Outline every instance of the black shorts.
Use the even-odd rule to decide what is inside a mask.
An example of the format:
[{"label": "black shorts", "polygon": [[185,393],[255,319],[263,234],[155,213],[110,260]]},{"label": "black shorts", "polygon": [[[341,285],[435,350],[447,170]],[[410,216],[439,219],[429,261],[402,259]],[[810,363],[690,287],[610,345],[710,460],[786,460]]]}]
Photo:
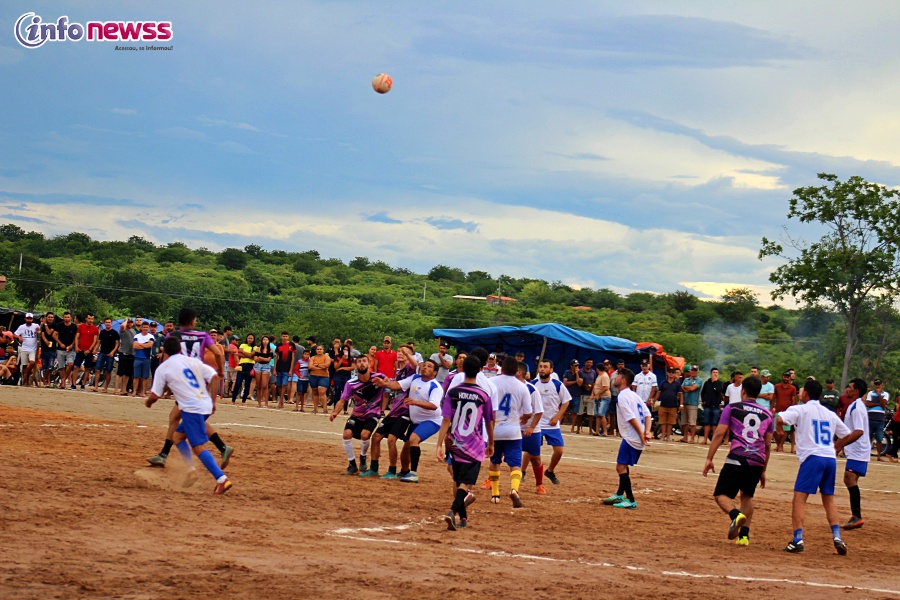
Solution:
[{"label": "black shorts", "polygon": [[118,363],[117,374],[119,376],[125,376],[129,377],[133,376],[134,362],[134,355],[124,355],[120,354]]},{"label": "black shorts", "polygon": [[410,416],[404,416],[400,417],[385,417],[375,433],[386,438],[391,435],[402,441],[406,441],[411,424]]},{"label": "black shorts", "polygon": [[93,370],[95,367],[95,361],[94,354],[89,352],[77,352],[74,363],[75,367],[79,367],[83,366],[87,370]]},{"label": "black shorts", "polygon": [[481,464],[480,462],[462,462],[458,460],[453,460],[452,466],[454,482],[458,485],[477,485]]},{"label": "black shorts", "polygon": [[714,496],[724,495],[733,500],[740,491],[744,496],[752,498],[755,494],[755,490],[763,473],[763,467],[751,466],[745,466],[730,464],[725,464],[720,471],[714,492]]},{"label": "black shorts", "polygon": [[375,430],[378,423],[378,420],[374,418],[370,418],[365,420],[361,420],[355,417],[352,417],[346,422],[344,430],[352,430],[352,437],[355,439],[361,439],[361,433],[364,431],[369,431],[370,433]]}]

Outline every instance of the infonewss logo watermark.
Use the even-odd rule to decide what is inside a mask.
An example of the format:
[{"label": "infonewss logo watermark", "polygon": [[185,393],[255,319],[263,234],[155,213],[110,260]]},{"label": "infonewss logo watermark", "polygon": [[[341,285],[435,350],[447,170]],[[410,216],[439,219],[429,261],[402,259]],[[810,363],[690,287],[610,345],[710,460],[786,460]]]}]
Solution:
[{"label": "infonewss logo watermark", "polygon": [[74,22],[69,22],[68,16],[60,16],[56,22],[43,22],[42,17],[32,12],[21,15],[15,24],[15,36],[19,44],[26,48],[32,49],[37,48],[48,42],[80,41],[84,39],[91,42],[100,41],[167,41],[173,39],[172,23],[168,21],[89,21],[84,25]]}]

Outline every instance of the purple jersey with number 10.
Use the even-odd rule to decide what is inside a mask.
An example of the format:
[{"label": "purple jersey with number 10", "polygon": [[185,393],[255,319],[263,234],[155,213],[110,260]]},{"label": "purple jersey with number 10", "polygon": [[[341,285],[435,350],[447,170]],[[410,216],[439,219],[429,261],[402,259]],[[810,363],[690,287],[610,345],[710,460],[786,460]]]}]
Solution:
[{"label": "purple jersey with number 10", "polygon": [[483,462],[485,455],[485,441],[483,435],[483,424],[494,421],[493,408],[489,393],[477,385],[464,383],[449,390],[442,403],[442,416],[451,420],[448,436],[450,442],[450,452],[454,461],[467,462]]},{"label": "purple jersey with number 10", "polygon": [[731,464],[756,467],[765,465],[766,455],[765,435],[774,431],[774,421],[770,412],[754,402],[746,402],[742,401],[727,405],[723,410],[719,421],[719,425],[728,425],[731,432],[731,448],[725,462]]}]

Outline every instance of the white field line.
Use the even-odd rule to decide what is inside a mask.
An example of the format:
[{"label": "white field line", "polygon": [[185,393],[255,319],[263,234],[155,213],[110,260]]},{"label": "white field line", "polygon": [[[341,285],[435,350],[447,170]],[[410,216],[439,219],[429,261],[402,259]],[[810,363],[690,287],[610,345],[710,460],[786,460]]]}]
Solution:
[{"label": "white field line", "polygon": [[[655,573],[665,577],[682,577],[729,580],[764,583],[786,584],[790,585],[894,595],[900,596],[900,590],[863,587],[822,582],[806,581],[782,578],[763,578],[676,571],[660,570]],[[494,551],[474,548],[450,547],[454,551],[470,554],[475,554],[498,558],[575,564],[585,566],[610,568],[633,571],[655,572],[651,568],[632,565],[616,565],[611,563],[586,561],[581,559],[562,559],[537,555],[512,553],[504,551]],[[399,531],[434,523],[429,519],[417,522],[411,522],[403,525],[361,528],[342,528],[328,531],[327,535],[351,540],[421,546],[418,542],[395,540],[369,537],[352,534],[373,532]]]}]

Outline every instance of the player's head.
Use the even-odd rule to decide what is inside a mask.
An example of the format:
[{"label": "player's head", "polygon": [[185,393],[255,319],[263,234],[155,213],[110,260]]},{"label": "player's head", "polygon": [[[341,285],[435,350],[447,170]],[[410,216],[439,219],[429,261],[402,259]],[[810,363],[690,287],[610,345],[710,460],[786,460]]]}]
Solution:
[{"label": "player's head", "polygon": [[526,376],[528,372],[528,366],[523,362],[517,362],[517,378],[524,381]]},{"label": "player's head", "polygon": [[368,372],[369,368],[369,360],[367,355],[361,355],[355,359],[355,364],[358,374],[364,374]]},{"label": "player's head", "polygon": [[821,398],[822,390],[822,385],[817,381],[813,379],[808,379],[804,384],[803,389],[806,393],[809,400],[818,400]]},{"label": "player's head", "polygon": [[743,380],[742,391],[746,398],[751,399],[756,399],[760,392],[762,385],[762,381],[757,377],[752,375]]},{"label": "player's head", "polygon": [[633,383],[635,375],[631,370],[626,367],[620,367],[617,372],[619,377],[623,378],[625,383],[625,387],[630,387]]},{"label": "player's head", "polygon": [[180,336],[175,335],[171,335],[165,339],[163,345],[163,350],[166,356],[172,356],[181,353],[181,340]]},{"label": "player's head", "polygon": [[474,355],[474,350],[471,355],[467,356],[463,363],[463,373],[467,379],[475,379],[482,367],[482,363],[480,359]]},{"label": "player's head", "polygon": [[505,375],[514,376],[518,369],[519,362],[513,357],[508,356],[503,359],[501,366],[501,373]]},{"label": "player's head", "polygon": [[853,378],[848,384],[848,390],[850,394],[856,393],[854,399],[864,397],[868,392],[868,386],[864,379],[860,378]]},{"label": "player's head", "polygon": [[438,370],[438,366],[436,362],[430,359],[421,362],[419,371],[421,376],[423,380],[429,380],[433,378],[436,374]]},{"label": "player's head", "polygon": [[464,352],[459,352],[455,358],[455,364],[458,372],[463,372],[463,364],[468,355]]},{"label": "player's head", "polygon": [[197,317],[197,311],[188,307],[184,307],[179,311],[178,318],[179,327],[184,328],[192,329],[195,325]]},{"label": "player's head", "polygon": [[550,377],[553,371],[553,362],[548,359],[544,359],[539,362],[538,369],[538,373],[541,379],[546,379]]},{"label": "player's head", "polygon": [[480,361],[480,365],[483,366],[487,363],[489,353],[482,347],[475,347],[469,354],[470,357],[474,357]]}]

